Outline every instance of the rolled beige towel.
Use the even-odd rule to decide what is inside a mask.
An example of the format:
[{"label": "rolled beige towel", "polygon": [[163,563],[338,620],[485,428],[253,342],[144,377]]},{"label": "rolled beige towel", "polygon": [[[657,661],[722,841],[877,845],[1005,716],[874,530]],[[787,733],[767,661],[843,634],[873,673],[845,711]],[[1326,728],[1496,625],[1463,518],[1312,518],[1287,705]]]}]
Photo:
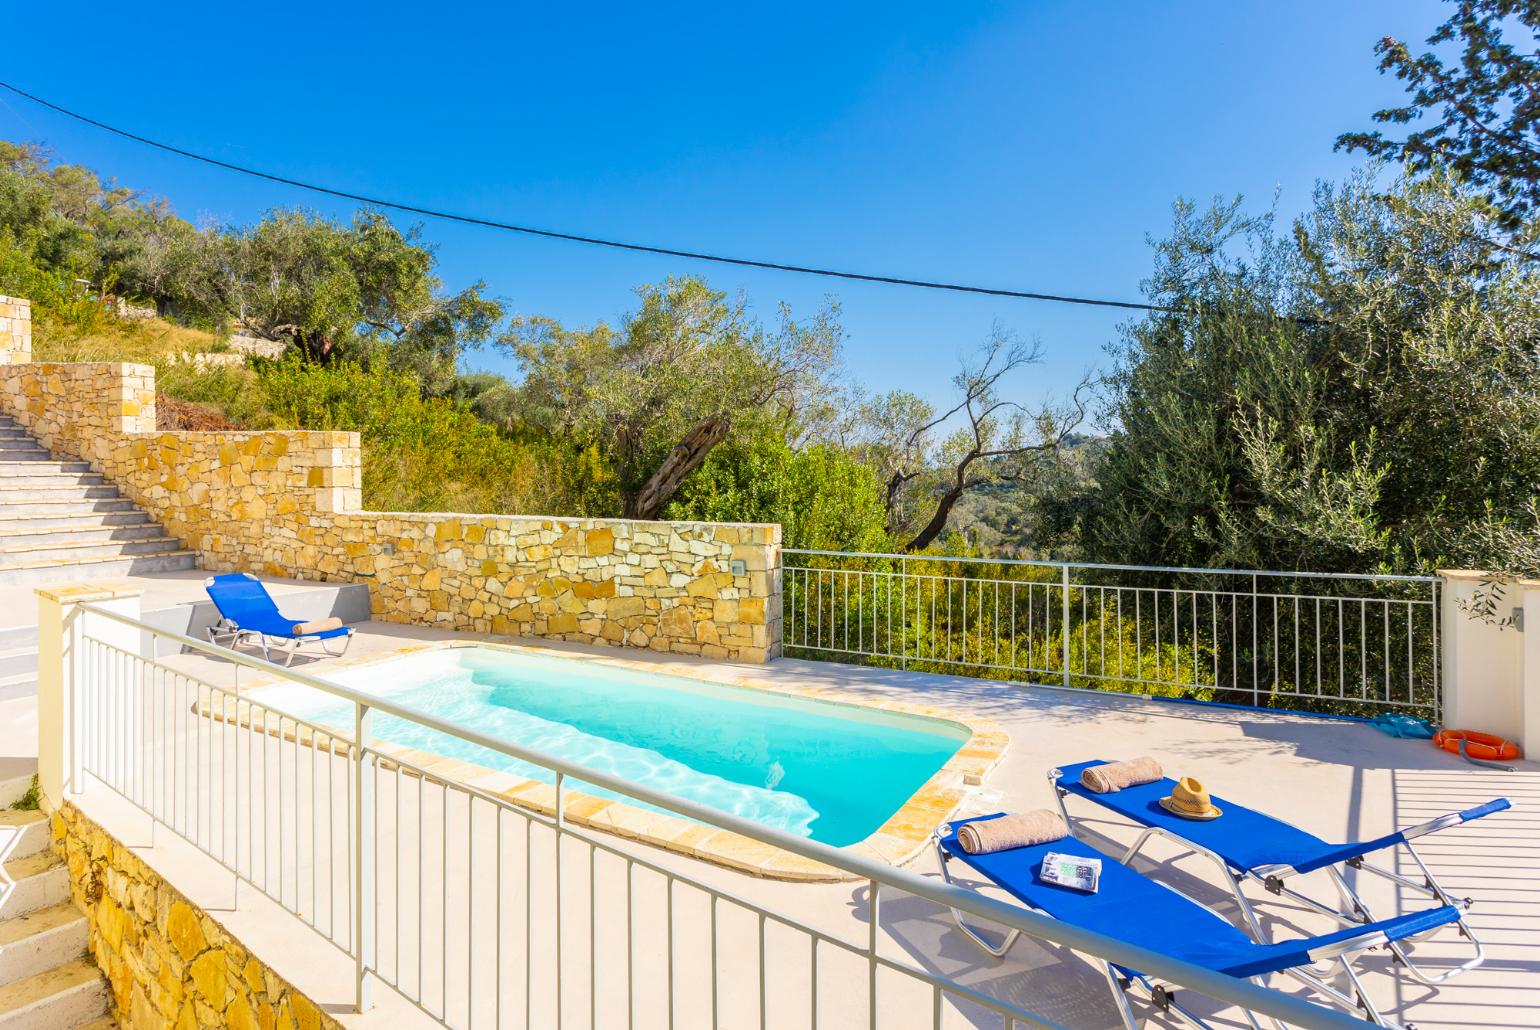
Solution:
[{"label": "rolled beige towel", "polygon": [[1109,763],[1085,769],[1080,778],[1082,785],[1095,793],[1110,793],[1129,787],[1157,781],[1163,778],[1162,768],[1154,758],[1146,756],[1130,760]]},{"label": "rolled beige towel", "polygon": [[970,854],[986,854],[1015,848],[1039,845],[1059,840],[1068,835],[1068,830],[1060,814],[1047,810],[1037,810],[1024,813],[1007,815],[992,820],[969,822],[960,828],[957,835],[961,847]]},{"label": "rolled beige towel", "polygon": [[331,617],[323,619],[298,623],[293,626],[293,634],[297,636],[315,634],[340,628],[344,625],[341,619],[336,617]]}]

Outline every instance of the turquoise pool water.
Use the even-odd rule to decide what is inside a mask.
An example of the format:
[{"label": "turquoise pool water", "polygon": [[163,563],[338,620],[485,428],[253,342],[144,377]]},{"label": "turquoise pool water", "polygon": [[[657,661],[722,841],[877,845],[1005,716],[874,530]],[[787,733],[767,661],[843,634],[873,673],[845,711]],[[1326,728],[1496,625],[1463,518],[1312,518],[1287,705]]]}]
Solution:
[{"label": "turquoise pool water", "polygon": [[[835,846],[855,843],[876,830],[964,744],[970,732],[954,723],[609,666],[590,661],[529,655],[482,646],[422,652],[328,674],[339,683],[618,777]],[[381,712],[375,718],[376,737],[545,782],[555,780],[551,772]],[[352,705],[300,685],[264,689],[253,700],[311,721],[351,728]],[[569,781],[583,792],[614,798],[608,791]]]}]

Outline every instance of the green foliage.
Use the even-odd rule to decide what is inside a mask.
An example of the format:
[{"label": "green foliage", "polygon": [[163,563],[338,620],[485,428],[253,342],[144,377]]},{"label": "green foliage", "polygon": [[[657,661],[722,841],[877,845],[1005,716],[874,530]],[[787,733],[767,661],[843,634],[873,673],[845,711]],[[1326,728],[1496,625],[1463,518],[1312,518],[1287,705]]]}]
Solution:
[{"label": "green foliage", "polygon": [[1342,571],[1423,571],[1445,563],[1527,572],[1540,568],[1535,504],[1540,485],[1540,268],[1522,260],[1495,260],[1472,232],[1483,216],[1481,199],[1445,175],[1398,181],[1387,191],[1366,174],[1338,187],[1321,186],[1313,209],[1286,238],[1274,233],[1271,217],[1245,215],[1236,203],[1203,211],[1179,204],[1174,234],[1160,245],[1151,297],[1179,313],[1159,313],[1129,326],[1109,388],[1109,420],[1120,426],[1096,471],[1100,486],[1084,509],[1081,526],[1090,558],[1117,562]]},{"label": "green foliage", "polygon": [[564,460],[554,447],[531,439],[521,440],[477,418],[468,408],[445,399],[423,397],[418,381],[410,373],[346,362],[323,366],[292,359],[259,365],[257,381],[274,426],[359,432],[364,440],[363,490],[366,505],[376,510],[492,512],[505,513],[552,511],[566,507],[570,495],[561,473],[579,461]]},{"label": "green foliage", "polygon": [[861,449],[864,457],[877,468],[884,483],[889,529],[906,552],[924,551],[957,527],[956,510],[983,491],[1017,486],[1031,492],[1046,484],[1046,474],[1066,438],[1086,417],[1084,397],[1091,384],[1082,380],[1067,404],[1049,404],[1030,412],[1010,396],[1005,387],[1011,374],[1040,360],[1040,346],[1027,346],[997,329],[975,360],[966,361],[952,381],[958,398],[950,408],[937,412],[929,402],[904,391],[893,392],[862,404],[862,420],[866,430]]},{"label": "green foliage", "polygon": [[[1338,138],[1337,147],[1403,160],[1417,173],[1450,171],[1482,191],[1483,208],[1499,230],[1516,234],[1512,246],[1529,249],[1527,257],[1540,261],[1532,219],[1540,210],[1540,63],[1535,48],[1540,39],[1540,5],[1531,0],[1453,0],[1457,11],[1426,39],[1432,50],[1415,56],[1404,42],[1387,35],[1376,45],[1380,71],[1403,81],[1410,96],[1407,103],[1375,112],[1374,121],[1391,125],[1432,122],[1398,140],[1387,139],[1381,131],[1346,133]],[[1445,59],[1436,49],[1452,44],[1458,52]]]},{"label": "green foliage", "polygon": [[494,338],[504,313],[500,302],[484,297],[481,282],[448,296],[434,273],[435,258],[414,229],[403,232],[381,213],[363,210],[345,225],[303,210],[276,210],[253,226],[196,228],[173,215],[162,201],[146,201],[131,191],[108,184],[82,166],[51,163],[40,149],[0,141],[0,281],[13,293],[27,296],[79,334],[99,330],[101,299],[111,293],[148,302],[190,324],[225,333],[234,328],[288,343],[312,360],[373,359],[416,374],[423,391],[436,396],[451,390],[461,354]]},{"label": "green foliage", "polygon": [[692,276],[638,289],[642,305],[616,329],[603,324],[587,329],[570,329],[543,317],[516,320],[509,340],[526,373],[522,393],[526,417],[549,432],[583,446],[598,445],[616,469],[628,517],[654,518],[682,482],[729,434],[751,434],[771,424],[788,429],[824,388],[824,375],[835,360],[840,331],[831,308],[805,324],[794,322],[783,308],[778,329],[769,331],[747,316],[745,306]]},{"label": "green foliage", "polygon": [[39,778],[34,774],[27,790],[9,805],[11,810],[22,811],[37,811],[40,807],[41,800]]},{"label": "green foliage", "polygon": [[107,325],[110,317],[98,299],[92,296],[67,272],[50,270],[38,265],[34,255],[7,226],[0,225],[0,285],[8,295],[25,297],[34,303],[34,344],[46,346],[50,339],[60,336],[78,337],[100,331]]},{"label": "green foliage", "polygon": [[182,362],[157,362],[157,387],[160,392],[178,399],[215,408],[230,422],[249,429],[273,428],[278,424],[268,406],[268,399],[258,378],[246,369],[217,366],[205,368]]},{"label": "green foliage", "polygon": [[775,434],[766,434],[745,444],[731,444],[718,448],[666,507],[666,519],[737,522],[781,522],[784,546],[797,548],[858,551],[888,550],[882,487],[873,469],[836,447],[820,444],[796,450]]}]

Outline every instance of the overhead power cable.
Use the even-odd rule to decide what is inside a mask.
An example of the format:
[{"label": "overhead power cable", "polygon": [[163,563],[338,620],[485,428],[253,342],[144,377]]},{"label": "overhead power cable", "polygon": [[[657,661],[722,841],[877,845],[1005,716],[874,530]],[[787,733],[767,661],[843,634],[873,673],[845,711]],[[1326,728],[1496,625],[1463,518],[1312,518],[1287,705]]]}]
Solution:
[{"label": "overhead power cable", "polygon": [[1129,310],[1180,313],[1182,309],[1145,303],[1036,292],[845,271],[794,264],[728,256],[609,239],[509,223],[489,218],[459,214],[306,182],[217,159],[133,133],[55,104],[1,80],[0,87],[39,105],[99,129],[172,154],[245,175],[296,188],[371,206],[469,225],[608,248],[722,264],[817,276],[961,293]]}]

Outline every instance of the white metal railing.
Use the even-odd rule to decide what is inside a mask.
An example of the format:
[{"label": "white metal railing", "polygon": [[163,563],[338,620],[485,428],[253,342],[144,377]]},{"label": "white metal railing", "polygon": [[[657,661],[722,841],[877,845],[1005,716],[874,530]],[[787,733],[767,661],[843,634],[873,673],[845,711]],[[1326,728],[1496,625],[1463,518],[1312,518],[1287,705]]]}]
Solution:
[{"label": "white metal railing", "polygon": [[[880,905],[903,895],[958,911],[1300,1027],[1339,1030],[1368,1024],[1288,994],[1232,978],[984,896],[546,755],[432,715],[90,605],[79,610],[139,632],[137,649],[73,624],[70,661],[71,790],[92,776],[298,918],[354,960],[358,1008],[369,1008],[374,983],[386,984],[446,1028],[664,1026],[924,1026],[989,1019],[1005,1028],[1057,1026],[1003,991],[998,977],[973,986],[882,948]],[[750,899],[690,870],[691,863],[570,824],[573,782],[585,783],[834,867],[863,880],[867,929],[858,938]],[[400,719],[551,771],[551,791],[538,812],[408,761],[373,733],[378,718]],[[350,704],[353,724],[345,730],[293,718],[239,692],[241,669],[322,692]],[[234,665],[235,685],[221,685],[157,659],[160,642]],[[830,913],[838,918],[851,903],[843,894]]]},{"label": "white metal railing", "polygon": [[1275,707],[1298,707],[1339,714],[1365,714],[1386,709],[1439,712],[1439,584],[1435,577],[1160,567],[786,549],[783,553],[783,643],[788,653],[984,675],[1017,676],[1067,687],[1086,687]]}]

